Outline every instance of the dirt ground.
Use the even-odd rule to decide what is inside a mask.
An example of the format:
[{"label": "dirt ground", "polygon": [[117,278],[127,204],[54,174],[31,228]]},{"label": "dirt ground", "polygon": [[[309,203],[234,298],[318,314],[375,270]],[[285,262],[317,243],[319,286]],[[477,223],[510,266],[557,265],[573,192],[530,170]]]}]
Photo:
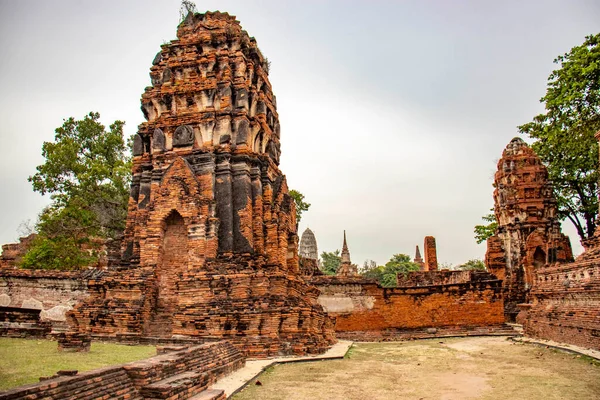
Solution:
[{"label": "dirt ground", "polygon": [[477,337],[473,338],[457,338],[387,343],[358,343],[353,346],[344,360],[324,361],[305,363],[283,364],[271,368],[257,378],[260,383],[252,382],[232,399],[238,400],[253,399],[269,400],[274,399],[311,399],[315,400],[380,399],[452,400],[473,399],[549,400],[560,399],[600,399],[600,363],[588,358],[530,344],[515,343],[503,337]]}]

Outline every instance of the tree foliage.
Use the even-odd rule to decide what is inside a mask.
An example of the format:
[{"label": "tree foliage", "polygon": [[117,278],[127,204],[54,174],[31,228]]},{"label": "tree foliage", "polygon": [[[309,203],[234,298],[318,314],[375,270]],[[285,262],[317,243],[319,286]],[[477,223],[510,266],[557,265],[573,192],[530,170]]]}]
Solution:
[{"label": "tree foliage", "polygon": [[517,127],[520,132],[528,135],[535,140],[532,147],[548,168],[549,176],[554,188],[558,203],[560,218],[567,218],[574,224],[581,239],[590,238],[594,233],[598,207],[597,198],[598,162],[598,147],[594,134],[600,130],[600,34],[587,36],[583,44],[572,48],[569,52],[556,58],[553,63],[561,65],[549,75],[546,95],[539,101],[545,104],[545,113],[534,116],[533,121]]},{"label": "tree foliage", "polygon": [[474,228],[475,238],[478,244],[482,243],[495,234],[498,224],[494,213],[490,213],[482,217],[482,220],[488,223],[487,225],[476,225]]},{"label": "tree foliage", "polygon": [[378,266],[374,263],[365,263],[361,272],[363,276],[370,279],[375,279],[382,287],[397,287],[397,276],[400,272],[405,275],[412,271],[416,271],[420,270],[420,265],[412,262],[409,256],[404,254],[394,254],[384,266]]},{"label": "tree foliage", "polygon": [[460,265],[455,269],[466,271],[474,270],[481,271],[486,271],[486,267],[484,262],[480,259],[472,259],[461,265]]},{"label": "tree foliage", "polygon": [[301,193],[295,190],[291,190],[290,189],[289,194],[293,199],[295,203],[296,207],[296,219],[297,223],[299,223],[303,212],[308,210],[311,205],[311,204],[304,201],[305,196]]},{"label": "tree foliage", "polygon": [[329,275],[335,275],[341,263],[340,249],[338,249],[332,252],[322,252],[321,257],[321,269],[324,274]]},{"label": "tree foliage", "polygon": [[52,202],[40,215],[36,226],[38,235],[22,261],[22,266],[26,268],[67,269],[76,269],[94,262],[97,258],[97,251],[103,238],[114,237],[121,233],[124,228],[128,202],[131,165],[123,135],[123,121],[115,121],[107,132],[99,122],[100,114],[91,112],[81,120],[67,119],[61,127],[57,128],[54,142],[43,142],[42,153],[46,161],[37,167],[37,173],[29,177],[34,190],[43,194],[50,194]]},{"label": "tree foliage", "polygon": [[189,0],[182,0],[181,3],[179,12],[180,14],[180,22],[181,22],[186,18],[189,13],[193,14],[197,12],[197,8],[195,3]]}]

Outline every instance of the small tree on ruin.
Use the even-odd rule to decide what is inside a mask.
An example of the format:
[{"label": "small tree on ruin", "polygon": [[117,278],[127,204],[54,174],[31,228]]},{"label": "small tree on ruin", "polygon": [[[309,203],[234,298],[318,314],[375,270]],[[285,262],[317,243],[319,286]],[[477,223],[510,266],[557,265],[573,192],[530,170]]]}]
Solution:
[{"label": "small tree on ruin", "polygon": [[293,199],[295,203],[296,207],[296,220],[299,225],[299,221],[300,222],[302,214],[310,208],[311,204],[304,201],[305,197],[301,192],[295,190],[291,190],[290,189],[289,194]]},{"label": "small tree on ruin", "polygon": [[108,130],[99,122],[100,114],[91,112],[81,120],[67,119],[61,127],[57,128],[54,142],[44,142],[41,150],[46,162],[37,167],[37,173],[29,178],[34,190],[44,195],[49,193],[53,202],[41,212],[36,225],[38,233],[20,265],[25,268],[60,269],[75,269],[95,263],[98,258],[98,250],[102,245],[104,239],[117,237],[124,230],[129,194],[131,164],[123,134],[123,121],[115,121]]},{"label": "small tree on ruin", "polygon": [[492,213],[490,213],[482,217],[482,220],[488,224],[484,225],[476,225],[474,228],[475,237],[477,244],[479,244],[485,241],[496,233],[496,228],[497,230],[498,225],[493,209],[491,209]]},{"label": "small tree on ruin", "polygon": [[321,257],[322,261],[320,267],[323,273],[327,275],[335,275],[341,263],[340,249],[336,249],[335,251],[331,252],[322,252]]},{"label": "small tree on ruin", "polygon": [[549,177],[553,185],[558,204],[559,216],[563,219],[568,218],[573,224],[582,240],[592,237],[595,231],[598,206],[597,196],[598,168],[598,147],[594,134],[600,130],[600,34],[587,36],[583,44],[572,48],[569,52],[556,58],[553,62],[561,66],[549,75],[546,95],[539,101],[544,103],[546,112],[535,116],[532,121],[518,127],[520,132],[528,135],[536,141],[531,146],[548,168]]}]

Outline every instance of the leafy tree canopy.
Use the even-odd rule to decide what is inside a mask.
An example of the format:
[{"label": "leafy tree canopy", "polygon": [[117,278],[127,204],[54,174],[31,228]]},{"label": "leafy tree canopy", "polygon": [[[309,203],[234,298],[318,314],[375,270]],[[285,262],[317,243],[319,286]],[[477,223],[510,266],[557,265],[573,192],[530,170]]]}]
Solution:
[{"label": "leafy tree canopy", "polygon": [[290,189],[289,194],[293,199],[295,203],[296,207],[296,219],[297,223],[299,223],[303,212],[308,210],[311,205],[311,204],[304,201],[305,196],[301,193],[295,190],[291,190]]},{"label": "leafy tree canopy", "polygon": [[332,252],[322,252],[321,257],[321,271],[327,275],[335,275],[341,263],[340,249],[338,249]]},{"label": "leafy tree canopy", "polygon": [[486,271],[485,263],[480,259],[472,259],[457,267],[458,270],[468,271],[469,270],[473,270]]},{"label": "leafy tree canopy", "polygon": [[520,132],[528,135],[535,140],[532,147],[548,168],[549,176],[553,184],[558,203],[560,218],[567,218],[574,224],[581,239],[590,238],[594,233],[598,207],[597,196],[598,167],[599,167],[597,142],[594,135],[600,128],[600,34],[587,36],[583,44],[572,48],[569,52],[556,58],[553,62],[561,66],[549,75],[546,95],[539,101],[545,104],[545,113],[535,116],[532,121],[518,127]]},{"label": "leafy tree canopy", "polygon": [[478,244],[482,243],[495,234],[498,224],[494,213],[490,213],[482,217],[482,220],[488,223],[487,225],[476,225],[474,228],[475,238]]},{"label": "leafy tree canopy", "polygon": [[22,261],[22,268],[74,269],[89,265],[97,259],[97,250],[102,243],[102,238],[115,237],[124,229],[128,203],[131,165],[122,131],[124,121],[115,121],[107,132],[99,122],[100,114],[91,112],[81,120],[67,119],[61,127],[57,128],[54,142],[44,142],[41,150],[46,162],[37,167],[37,173],[28,178],[36,192],[51,195],[52,203],[40,214],[36,227],[38,235]]},{"label": "leafy tree canopy", "polygon": [[402,254],[394,254],[391,258],[384,266],[378,266],[374,263],[365,263],[361,272],[364,277],[377,280],[382,287],[397,287],[397,276],[400,272],[405,275],[412,271],[416,271],[420,270],[420,266],[412,261],[408,255]]}]

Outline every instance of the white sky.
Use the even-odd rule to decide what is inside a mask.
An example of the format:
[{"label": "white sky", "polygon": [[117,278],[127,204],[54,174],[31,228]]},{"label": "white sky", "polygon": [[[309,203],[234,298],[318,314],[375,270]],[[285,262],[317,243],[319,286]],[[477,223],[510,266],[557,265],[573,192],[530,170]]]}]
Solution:
[{"label": "white sky", "polygon": [[[517,134],[516,126],[529,121],[543,109],[538,100],[544,95],[548,75],[555,67],[551,60],[600,30],[600,4],[596,1],[271,1],[219,1],[197,1],[198,11],[218,10],[235,14],[271,62],[271,82],[276,95],[282,131],[282,167],[290,187],[303,192],[312,206],[302,219],[299,234],[308,226],[315,232],[320,252],[342,248],[342,230],[346,229],[352,261],[361,265],[366,258],[384,264],[395,252],[412,255],[427,234],[437,237],[438,261],[455,264],[484,256],[486,244],[476,245],[472,229],[493,204],[492,187],[495,164],[506,144]],[[98,1],[0,1],[0,6],[1,89],[0,104],[0,179],[2,183],[0,244],[16,240],[19,223],[36,217],[48,200],[33,192],[27,178],[42,161],[41,144],[54,138],[54,129],[70,116],[80,119],[90,111],[99,111],[106,126],[116,119],[126,120],[125,134],[132,135],[143,120],[139,100],[145,86],[150,85],[149,68],[162,43],[174,39],[179,17],[179,0]],[[568,222],[563,225],[577,253],[581,251],[575,231]]]}]

